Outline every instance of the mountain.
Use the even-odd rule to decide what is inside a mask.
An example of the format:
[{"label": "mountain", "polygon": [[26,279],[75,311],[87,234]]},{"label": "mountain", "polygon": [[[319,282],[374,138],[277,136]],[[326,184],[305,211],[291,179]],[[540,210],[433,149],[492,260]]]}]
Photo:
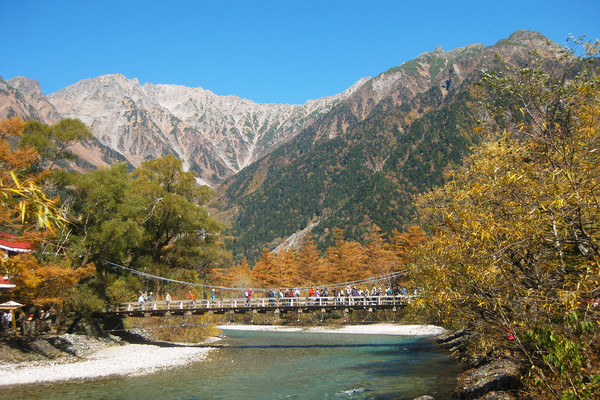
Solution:
[{"label": "mountain", "polygon": [[128,79],[119,73],[83,80],[45,97],[41,91],[39,83],[26,78],[19,77],[0,82],[0,117],[18,115],[25,119],[33,119],[52,124],[62,118],[79,118],[92,128],[95,139],[77,146],[72,151],[81,158],[80,164],[86,167],[102,166],[125,161],[135,168],[144,160],[172,154],[184,160],[186,168],[198,173],[200,182],[213,186],[242,169],[311,124],[318,116],[328,112],[333,106],[356,90],[360,83],[337,95],[309,101],[301,105],[273,104],[261,104],[234,96],[218,96],[207,90],[174,85],[140,84],[137,79]]},{"label": "mountain", "polygon": [[287,243],[287,239],[309,227],[322,249],[333,243],[333,228],[343,228],[345,238],[360,240],[374,223],[386,234],[405,230],[414,219],[412,205],[414,196],[444,182],[448,168],[461,163],[471,147],[482,139],[473,131],[482,116],[475,95],[481,89],[476,85],[483,71],[500,69],[502,60],[517,66],[523,66],[534,50],[548,59],[556,54],[557,46],[538,33],[519,30],[508,38],[488,47],[476,44],[446,52],[438,48],[366,81],[361,87],[291,140],[227,180],[220,188],[222,194],[222,215],[230,220],[232,225],[230,246],[236,255],[243,255],[253,262],[264,248],[274,249]]},{"label": "mountain", "polygon": [[336,104],[354,91],[354,87],[338,95],[310,101],[302,105],[260,104],[234,96],[218,96],[208,90],[172,85],[140,84],[137,79],[128,79],[118,73],[80,81],[47,97],[63,117],[78,118],[92,127],[95,135],[101,142],[124,156],[132,165],[137,166],[144,160],[172,154],[184,160],[186,168],[197,172],[202,182],[213,186],[237,172],[310,125],[317,115],[326,113]]},{"label": "mountain", "polygon": [[234,96],[218,96],[207,90],[174,85],[141,84],[120,74],[106,75],[81,81],[47,96],[41,92],[39,83],[26,78],[0,79],[0,118],[15,115],[51,123],[63,118],[78,118],[92,127],[94,138],[71,149],[81,158],[74,169],[88,169],[123,161],[136,168],[143,160],[172,154],[182,158],[185,167],[198,173],[200,183],[207,183],[218,190],[220,207],[212,212],[230,224],[232,240],[228,244],[238,259],[245,256],[254,261],[264,246],[271,249],[301,241],[304,232],[312,231],[322,248],[331,243],[333,227],[342,228],[347,238],[359,240],[372,224],[378,225],[384,234],[406,229],[413,217],[412,203],[414,196],[442,183],[449,168],[461,162],[471,146],[482,140],[472,131],[481,117],[475,94],[481,89],[476,86],[482,71],[500,69],[502,60],[517,66],[525,65],[533,50],[546,59],[554,56],[558,47],[537,32],[519,31],[491,46],[475,44],[448,51],[437,48],[373,78],[364,78],[342,93],[297,105],[261,104]]}]

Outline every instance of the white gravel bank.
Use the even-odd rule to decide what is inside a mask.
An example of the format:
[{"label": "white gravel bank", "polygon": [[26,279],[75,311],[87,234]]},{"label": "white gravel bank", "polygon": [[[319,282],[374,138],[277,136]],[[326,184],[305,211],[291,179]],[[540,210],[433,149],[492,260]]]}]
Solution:
[{"label": "white gravel bank", "polygon": [[160,347],[153,345],[146,345],[128,344],[130,345],[108,347],[95,353],[80,361],[62,363],[58,362],[35,363],[31,362],[16,364],[0,363],[0,385],[26,384],[56,381],[105,377],[113,375],[141,375],[155,372],[160,369],[178,366],[194,361],[203,360],[211,349],[203,347]]},{"label": "white gravel bank", "polygon": [[381,324],[355,325],[346,325],[339,327],[291,327],[267,325],[241,325],[233,324],[219,325],[218,329],[264,331],[291,332],[307,332],[330,333],[353,334],[376,334],[387,335],[410,336],[435,336],[440,335],[446,332],[444,328],[432,325],[404,325],[380,323]]}]

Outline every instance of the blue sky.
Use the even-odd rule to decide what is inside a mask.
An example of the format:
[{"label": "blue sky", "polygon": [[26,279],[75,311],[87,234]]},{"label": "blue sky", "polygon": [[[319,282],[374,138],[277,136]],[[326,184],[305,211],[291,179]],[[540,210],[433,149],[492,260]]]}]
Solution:
[{"label": "blue sky", "polygon": [[250,1],[106,0],[98,1],[0,0],[0,74],[5,80],[20,75],[40,81],[44,93],[48,94],[81,80],[117,72],[141,82],[176,84],[207,89],[221,95],[234,95],[265,103],[303,103],[307,100],[335,94],[345,90],[362,77],[376,75],[439,46],[448,50],[474,43],[493,44],[521,28],[536,31],[563,45],[569,34],[600,38],[600,1],[521,0],[517,1],[366,1],[308,0]]}]

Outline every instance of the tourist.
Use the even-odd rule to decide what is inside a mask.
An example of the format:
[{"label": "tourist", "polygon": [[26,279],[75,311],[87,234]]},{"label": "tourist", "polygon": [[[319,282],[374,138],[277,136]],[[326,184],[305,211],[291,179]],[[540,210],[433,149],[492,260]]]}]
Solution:
[{"label": "tourist", "polygon": [[339,298],[339,293],[338,289],[334,287],[332,290],[335,304],[339,304],[340,299]]},{"label": "tourist", "polygon": [[142,304],[147,300],[144,297],[143,292],[140,291],[139,294],[137,301],[140,305],[144,305]]},{"label": "tourist", "polygon": [[250,306],[251,302],[252,294],[252,289],[250,288],[245,292],[246,302],[245,306]]},{"label": "tourist", "polygon": [[10,330],[10,326],[12,322],[12,315],[11,311],[6,311],[2,317],[2,324],[5,328],[7,332],[8,331]]}]

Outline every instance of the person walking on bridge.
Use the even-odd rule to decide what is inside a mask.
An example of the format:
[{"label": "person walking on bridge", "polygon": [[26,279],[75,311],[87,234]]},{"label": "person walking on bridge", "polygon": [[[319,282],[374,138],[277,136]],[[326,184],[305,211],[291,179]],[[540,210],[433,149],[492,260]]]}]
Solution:
[{"label": "person walking on bridge", "polygon": [[252,293],[252,289],[250,288],[245,292],[246,302],[246,306],[250,306],[251,302]]}]

